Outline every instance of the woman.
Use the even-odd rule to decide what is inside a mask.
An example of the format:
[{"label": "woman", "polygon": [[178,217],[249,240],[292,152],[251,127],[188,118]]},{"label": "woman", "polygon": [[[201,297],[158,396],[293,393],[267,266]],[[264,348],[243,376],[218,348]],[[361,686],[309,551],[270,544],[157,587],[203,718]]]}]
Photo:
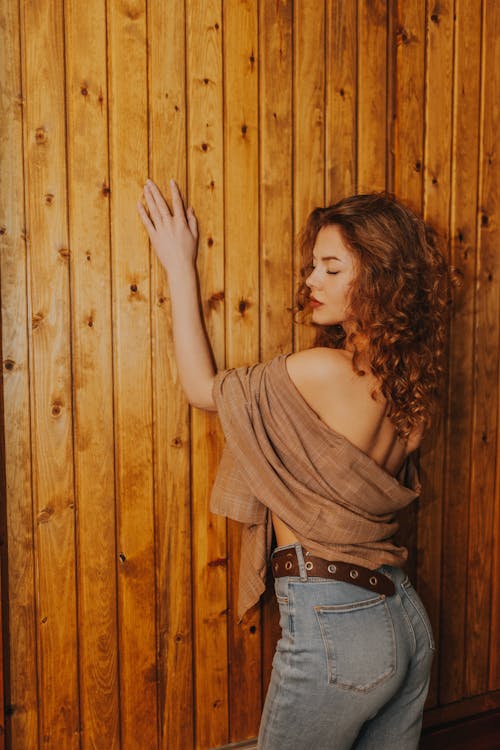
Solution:
[{"label": "woman", "polygon": [[[412,454],[419,445],[441,392],[447,309],[456,277],[436,247],[434,234],[425,223],[387,193],[351,196],[330,207],[313,211],[300,238],[304,262],[298,307],[309,312],[318,330],[316,345],[308,350],[276,357],[268,362],[216,372],[201,318],[195,262],[199,234],[193,208],[185,210],[179,190],[171,180],[172,213],[155,184],[149,179],[143,191],[148,210],[139,202],[137,207],[155,250],[168,275],[172,305],[174,346],[180,379],[191,405],[218,412],[227,441],[211,497],[211,510],[243,522],[238,610],[240,617],[257,602],[265,587],[266,567],[271,562],[282,627],[259,731],[259,750],[417,749],[435,644],[423,604],[402,569],[408,550],[395,544],[396,512],[420,495],[420,485]],[[272,550],[274,530],[277,546]]]}]

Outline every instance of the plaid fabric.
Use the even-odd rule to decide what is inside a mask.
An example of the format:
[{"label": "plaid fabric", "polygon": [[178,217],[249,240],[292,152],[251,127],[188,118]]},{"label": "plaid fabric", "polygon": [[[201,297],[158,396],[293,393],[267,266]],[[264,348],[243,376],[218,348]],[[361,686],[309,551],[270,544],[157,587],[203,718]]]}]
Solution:
[{"label": "plaid fabric", "polygon": [[399,566],[407,559],[407,549],[394,544],[392,538],[397,529],[396,512],[419,496],[421,488],[417,469],[412,456],[407,457],[397,477],[391,475],[345,437],[325,424],[306,402],[291,380],[286,367],[287,354],[281,354],[267,362],[219,371],[215,378],[213,393],[226,443],[211,495],[210,510],[243,523],[237,614],[239,618],[257,601],[265,588],[266,570],[271,551],[272,533],[271,510],[293,530],[298,539],[312,554],[331,560],[341,560],[358,564],[374,569],[383,564]]}]

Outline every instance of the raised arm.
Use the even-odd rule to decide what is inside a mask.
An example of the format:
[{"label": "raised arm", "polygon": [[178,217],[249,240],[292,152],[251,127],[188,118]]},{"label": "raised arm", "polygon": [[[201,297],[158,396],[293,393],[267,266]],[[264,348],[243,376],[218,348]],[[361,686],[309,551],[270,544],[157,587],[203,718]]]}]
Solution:
[{"label": "raised arm", "polygon": [[213,380],[216,373],[212,351],[207,337],[202,318],[196,262],[198,239],[197,221],[192,206],[185,210],[181,194],[174,180],[170,181],[172,212],[153,180],[148,180],[144,188],[144,197],[148,211],[140,201],[137,205],[139,213],[160,262],[167,272],[172,308],[174,350],[181,384],[188,400],[193,406],[208,410],[216,410],[212,395]]}]

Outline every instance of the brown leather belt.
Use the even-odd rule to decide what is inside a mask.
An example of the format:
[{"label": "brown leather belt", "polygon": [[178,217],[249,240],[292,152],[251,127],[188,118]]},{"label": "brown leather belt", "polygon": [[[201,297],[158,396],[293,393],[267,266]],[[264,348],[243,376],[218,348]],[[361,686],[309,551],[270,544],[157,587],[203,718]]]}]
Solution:
[{"label": "brown leather belt", "polygon": [[[329,561],[322,558],[312,556],[303,550],[306,571],[307,575],[316,577],[329,578],[342,581],[374,591],[391,597],[395,592],[395,587],[393,581],[385,575],[362,566],[340,561]],[[274,577],[293,576],[300,576],[299,563],[296,552],[296,547],[279,550],[272,557],[271,566]]]}]

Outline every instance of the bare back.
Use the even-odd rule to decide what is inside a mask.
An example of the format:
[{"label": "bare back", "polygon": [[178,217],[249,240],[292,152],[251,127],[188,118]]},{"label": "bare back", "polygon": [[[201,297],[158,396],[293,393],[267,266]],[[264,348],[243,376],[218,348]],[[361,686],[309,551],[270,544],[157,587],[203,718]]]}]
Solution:
[{"label": "bare back", "polygon": [[[349,351],[318,348],[290,355],[286,362],[289,376],[302,397],[325,424],[345,437],[391,475],[396,476],[408,454],[418,448],[423,436],[423,429],[413,429],[406,444],[397,437],[394,426],[387,416],[387,402],[379,389],[379,382],[367,367],[365,376],[359,376],[352,370],[352,355]],[[297,541],[290,529],[273,514],[273,522],[279,547]],[[377,399],[373,399],[369,393],[377,388]]]}]

